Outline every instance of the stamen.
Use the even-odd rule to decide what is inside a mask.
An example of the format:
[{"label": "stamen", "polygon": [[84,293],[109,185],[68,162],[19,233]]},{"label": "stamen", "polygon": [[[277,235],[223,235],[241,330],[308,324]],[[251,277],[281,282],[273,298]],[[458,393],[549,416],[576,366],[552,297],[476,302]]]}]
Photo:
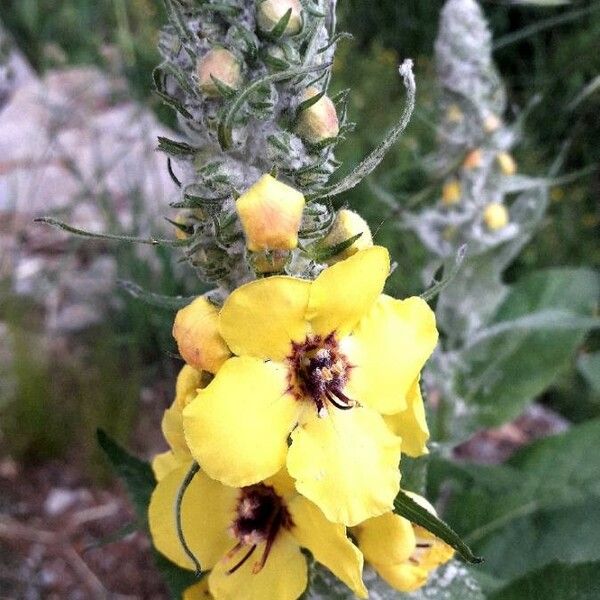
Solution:
[{"label": "stamen", "polygon": [[418,548],[430,548],[432,547],[432,543],[428,543],[425,542],[421,543],[417,543],[416,546]]},{"label": "stamen", "polygon": [[335,390],[330,390],[331,395],[332,394],[340,400],[353,407],[356,403],[351,399],[344,394],[343,394],[341,390],[337,389],[333,389]]},{"label": "stamen", "polygon": [[[227,574],[230,575],[237,571],[250,557],[254,552],[257,548],[256,544],[252,546],[249,550],[236,565],[227,571]],[[240,546],[240,544],[237,545]],[[229,552],[228,555],[230,554]]]},{"label": "stamen", "polygon": [[260,560],[253,566],[252,573],[255,574],[259,573],[265,565],[273,544],[278,527],[274,527],[266,541],[264,550]]},{"label": "stamen", "polygon": [[338,400],[334,399],[334,397],[331,392],[328,391],[326,395],[328,399],[333,405],[339,409],[343,410],[347,410],[353,408],[352,404],[349,405],[340,403]]}]

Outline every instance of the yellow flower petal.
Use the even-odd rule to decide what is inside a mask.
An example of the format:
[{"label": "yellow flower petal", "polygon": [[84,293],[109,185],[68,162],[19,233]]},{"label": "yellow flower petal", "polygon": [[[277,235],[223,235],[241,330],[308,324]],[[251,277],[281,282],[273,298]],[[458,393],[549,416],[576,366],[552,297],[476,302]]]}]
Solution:
[{"label": "yellow flower petal", "polygon": [[417,590],[426,584],[430,572],[425,568],[419,566],[403,563],[404,564],[386,565],[374,564],[372,565],[381,577],[392,587],[402,592],[411,592]]},{"label": "yellow flower petal", "polygon": [[317,561],[325,566],[361,598],[367,598],[368,593],[362,580],[363,556],[346,535],[346,528],[340,524],[335,524],[328,521],[322,511],[311,502],[301,496],[296,496],[288,505],[294,526],[291,532],[298,543],[309,550]]},{"label": "yellow flower petal", "polygon": [[379,245],[360,251],[348,258],[325,269],[312,284],[306,317],[310,321],[316,333],[326,335],[336,330],[339,336],[347,335],[370,309],[382,291],[390,269],[389,252]]},{"label": "yellow flower petal", "polygon": [[199,388],[204,387],[203,379],[204,380],[202,371],[200,371],[186,364],[182,368],[179,373],[176,382],[176,393],[174,403],[182,411],[185,406],[194,398]]},{"label": "yellow flower petal", "polygon": [[369,519],[353,529],[360,549],[367,561],[371,563],[390,565],[407,561],[415,549],[416,540],[412,524],[406,519],[391,512],[388,512],[380,516]]},{"label": "yellow flower petal", "polygon": [[[172,471],[182,465],[182,463],[179,459],[171,450],[158,454],[153,458],[151,466],[156,480],[159,481]],[[188,464],[191,459],[188,457]]]},{"label": "yellow flower petal", "polygon": [[332,408],[324,418],[312,416],[292,433],[292,444],[288,452],[287,464],[290,475],[295,478],[297,490],[319,507],[330,521],[354,525],[390,510],[399,489],[400,474],[398,468],[401,440],[390,432],[380,415],[367,408],[356,407],[346,412]]},{"label": "yellow flower petal", "polygon": [[[228,535],[228,528],[234,517],[239,489],[226,487],[209,478],[206,474],[198,472],[186,490],[182,505],[182,526],[187,544],[205,569],[210,569],[229,550],[235,545],[235,541]],[[151,497],[148,514],[150,531],[154,545],[159,551],[176,564],[184,568],[193,569],[193,564],[184,551],[177,535],[175,509],[177,493],[189,469],[191,463],[175,469],[159,481]]]},{"label": "yellow flower petal", "polygon": [[220,317],[220,332],[234,353],[238,355],[247,355],[281,361],[291,353],[291,341],[303,341],[309,329],[305,319],[310,287],[310,282],[290,277],[274,276],[246,284],[234,291],[225,302]]},{"label": "yellow flower petal", "polygon": [[184,409],[184,428],[187,442],[191,452],[200,465],[209,475],[225,484],[239,487],[256,483],[273,475],[284,465],[287,451],[287,438],[295,423],[301,406],[288,392],[287,371],[282,365],[249,357],[234,357],[225,363],[209,386],[199,392],[195,400]]},{"label": "yellow flower petal", "polygon": [[407,395],[407,407],[404,411],[391,415],[385,415],[384,418],[386,423],[394,433],[402,438],[402,452],[412,457],[417,457],[429,453],[426,444],[429,438],[429,431],[427,423],[424,405],[418,380],[416,380]]},{"label": "yellow flower petal", "polygon": [[164,436],[175,455],[184,458],[191,459],[188,447],[184,436],[182,412],[175,402],[171,407],[165,410],[161,424],[162,431]]},{"label": "yellow flower petal", "polygon": [[184,591],[182,600],[210,600],[213,598],[209,591],[208,582],[208,578],[206,575],[202,580],[195,584],[189,587]]},{"label": "yellow flower petal", "polygon": [[186,307],[178,311],[173,328],[173,335],[177,342],[179,351],[186,363],[199,370],[206,370],[214,374],[231,354],[229,349],[218,331],[218,309],[204,297],[199,297]]},{"label": "yellow flower petal", "polygon": [[435,347],[438,337],[435,321],[435,316],[425,301],[417,297],[399,301],[383,294],[353,332],[350,359],[355,367],[351,373],[347,387],[348,394],[355,400],[384,414],[393,414],[407,409],[407,395],[416,378]]},{"label": "yellow flower petal", "polygon": [[295,600],[304,592],[308,581],[306,560],[302,554],[298,545],[289,533],[282,531],[276,537],[264,567],[257,573],[253,573],[253,568],[262,555],[265,544],[260,544],[256,549],[252,557],[245,562],[238,570],[231,574],[226,573],[240,558],[240,554],[246,550],[241,548],[240,553],[229,559],[219,561],[209,575],[209,588],[214,597],[218,600]]}]

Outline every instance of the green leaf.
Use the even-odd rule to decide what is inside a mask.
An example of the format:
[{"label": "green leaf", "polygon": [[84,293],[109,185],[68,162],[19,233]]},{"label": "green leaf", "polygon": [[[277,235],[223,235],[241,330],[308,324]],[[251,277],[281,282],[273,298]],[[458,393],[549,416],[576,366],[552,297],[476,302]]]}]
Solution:
[{"label": "green leaf", "polygon": [[548,565],[542,569],[529,573],[491,595],[488,600],[597,600],[600,596],[600,579],[597,575],[600,571],[600,562],[589,562],[575,565],[556,563]]},{"label": "green leaf", "polygon": [[394,502],[394,512],[399,515],[424,528],[445,542],[456,550],[465,561],[472,563],[481,563],[483,559],[474,555],[471,550],[463,541],[458,534],[443,521],[431,513],[425,508],[418,504],[408,495],[400,491]]},{"label": "green leaf", "polygon": [[165,246],[178,247],[188,245],[189,240],[173,240],[157,238],[141,238],[127,235],[91,232],[86,230],[79,229],[61,221],[51,217],[40,217],[33,220],[37,223],[42,223],[50,225],[77,236],[101,240],[122,241],[132,243],[136,243],[157,246]]},{"label": "green leaf", "polygon": [[361,231],[359,233],[339,243],[332,246],[317,246],[311,250],[310,254],[313,259],[318,262],[323,262],[339,254],[348,248],[363,235]]},{"label": "green leaf", "polygon": [[578,369],[581,374],[594,391],[600,393],[600,351],[588,354],[582,354],[579,358],[577,364]]},{"label": "green leaf", "polygon": [[[97,436],[98,442],[119,477],[125,485],[129,497],[135,509],[140,528],[148,533],[147,513],[151,495],[156,484],[153,472],[149,464],[133,456],[116,443],[103,430],[97,430]],[[192,572],[179,568],[157,552],[153,551],[155,562],[161,572],[170,591],[172,598],[176,599],[181,598],[184,590],[199,580]]]},{"label": "green leaf", "polygon": [[525,406],[552,384],[561,370],[567,366],[575,351],[582,341],[587,330],[598,325],[598,319],[591,319],[599,292],[598,276],[592,271],[585,269],[550,269],[530,274],[512,287],[491,323],[487,327],[474,334],[457,356],[456,394],[466,404],[467,412],[460,417],[462,426],[467,433],[480,427],[500,425],[521,413]]},{"label": "green leaf", "polygon": [[119,287],[125,291],[134,298],[154,307],[176,311],[190,304],[197,296],[191,296],[187,297],[181,296],[170,296],[162,295],[147,291],[137,284],[133,282],[125,280],[119,280],[117,283]]},{"label": "green leaf", "polygon": [[180,142],[172,140],[163,136],[158,136],[159,145],[158,146],[158,150],[175,157],[188,157],[193,156],[198,152],[198,148],[192,146],[184,142]]},{"label": "green leaf", "polygon": [[501,466],[459,465],[434,457],[430,459],[428,496],[435,498],[444,490],[445,506],[444,517],[452,522],[456,529],[475,550],[485,555],[484,571],[503,580],[520,576],[529,570],[559,559],[565,561],[600,560],[600,547],[597,542],[600,537],[600,462],[597,458],[597,448],[600,437],[600,418],[575,427],[563,434],[543,439],[522,450]]}]

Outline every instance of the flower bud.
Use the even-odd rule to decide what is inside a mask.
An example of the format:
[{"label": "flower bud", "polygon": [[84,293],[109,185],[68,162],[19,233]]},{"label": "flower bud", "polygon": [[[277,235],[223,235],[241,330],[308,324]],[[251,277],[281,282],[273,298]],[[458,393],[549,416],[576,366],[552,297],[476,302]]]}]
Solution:
[{"label": "flower bud", "polygon": [[444,183],[442,190],[442,203],[447,206],[455,205],[460,201],[462,192],[460,183],[457,179],[453,178]]},{"label": "flower bud", "polygon": [[347,258],[359,251],[373,246],[372,234],[367,223],[360,215],[353,211],[346,209],[342,209],[337,213],[332,227],[327,236],[323,239],[322,244],[326,247],[330,247],[344,242],[360,233],[360,237],[353,242],[352,245],[342,251],[327,261],[331,264]]},{"label": "flower bud", "polygon": [[173,336],[176,340],[179,352],[187,364],[198,370],[205,370],[215,374],[220,367],[232,354],[219,332],[218,325],[218,309],[206,297],[199,297],[190,304],[179,311],[176,316],[173,328]]},{"label": "flower bud", "polygon": [[229,51],[223,48],[216,48],[211,50],[198,61],[197,68],[197,75],[200,89],[206,96],[213,97],[219,96],[219,91],[213,79],[213,77],[232,89],[239,89],[241,82],[241,67],[239,62],[235,56]]},{"label": "flower bud", "polygon": [[[324,140],[336,137],[339,132],[339,123],[335,105],[329,97],[325,95],[315,103],[300,112],[296,128],[296,132],[302,139],[311,144],[316,144]],[[319,89],[315,87],[309,87],[302,94],[302,103],[320,93]]]},{"label": "flower bud", "polygon": [[463,167],[468,170],[479,168],[482,164],[482,153],[481,149],[474,149],[467,154],[463,162]]},{"label": "flower bud", "polygon": [[457,104],[453,104],[448,107],[446,114],[446,118],[448,122],[453,123],[458,123],[462,122],[464,118],[464,114],[460,108]]},{"label": "flower bud", "polygon": [[483,124],[483,128],[486,133],[490,134],[497,130],[501,126],[501,122],[499,118],[495,114],[491,113],[484,118]]},{"label": "flower bud", "polygon": [[266,173],[236,201],[236,208],[244,230],[248,249],[253,252],[264,250],[292,250],[298,245],[298,232],[300,227],[305,200],[303,195],[293,188],[279,181]]},{"label": "flower bud", "polygon": [[497,202],[489,203],[484,210],[483,219],[488,229],[494,231],[504,228],[508,223],[509,218],[508,211],[504,205]]},{"label": "flower bud", "polygon": [[293,35],[299,32],[302,27],[302,7],[299,0],[260,0],[257,10],[257,23],[260,30],[267,33],[271,32],[274,28],[291,8],[291,13],[290,18],[284,31],[285,35]]},{"label": "flower bud", "polygon": [[517,170],[517,166],[515,161],[511,154],[506,152],[502,152],[497,154],[496,159],[498,165],[501,171],[504,175],[511,176],[515,174]]}]

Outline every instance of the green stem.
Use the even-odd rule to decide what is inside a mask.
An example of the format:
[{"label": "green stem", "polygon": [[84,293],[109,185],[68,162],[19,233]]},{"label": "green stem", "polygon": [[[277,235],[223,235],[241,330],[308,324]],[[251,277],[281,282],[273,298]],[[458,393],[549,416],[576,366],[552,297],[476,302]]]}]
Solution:
[{"label": "green stem", "polygon": [[186,491],[193,479],[200,469],[200,468],[197,462],[193,462],[177,493],[175,508],[176,526],[178,538],[185,553],[195,566],[197,576],[201,575],[202,569],[200,563],[188,545],[183,531],[182,522],[182,503]]}]

